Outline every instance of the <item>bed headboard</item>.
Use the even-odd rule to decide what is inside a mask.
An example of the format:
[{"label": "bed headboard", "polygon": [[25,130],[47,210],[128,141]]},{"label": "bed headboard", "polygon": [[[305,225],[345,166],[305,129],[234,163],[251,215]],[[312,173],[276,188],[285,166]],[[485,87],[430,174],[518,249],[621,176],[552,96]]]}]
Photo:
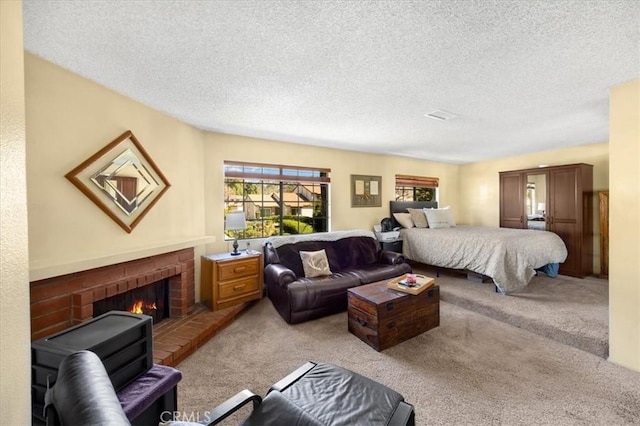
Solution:
[{"label": "bed headboard", "polygon": [[390,201],[390,217],[394,225],[392,226],[397,227],[401,225],[393,218],[393,213],[408,212],[407,208],[415,208],[419,209],[426,208],[437,208],[439,204],[435,201]]}]

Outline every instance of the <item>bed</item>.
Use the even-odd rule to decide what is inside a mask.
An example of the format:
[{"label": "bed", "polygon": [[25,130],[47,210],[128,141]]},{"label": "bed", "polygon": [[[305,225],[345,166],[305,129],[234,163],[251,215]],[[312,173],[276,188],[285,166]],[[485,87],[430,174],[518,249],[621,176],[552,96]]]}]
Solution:
[{"label": "bed", "polygon": [[527,216],[527,229],[541,230],[545,230],[546,228],[546,223],[544,215],[538,214],[531,214]]},{"label": "bed", "polygon": [[[506,294],[515,292],[527,286],[532,277],[536,274],[536,270],[542,270],[553,277],[557,272],[557,266],[566,260],[567,254],[566,246],[559,236],[552,232],[540,230],[503,228],[463,225],[445,226],[438,229],[418,227],[403,227],[397,219],[406,219],[408,209],[437,209],[437,202],[397,202],[391,201],[390,206],[391,217],[395,226],[400,227],[400,235],[403,240],[403,254],[408,259],[425,264],[445,268],[467,270],[490,277],[496,286],[497,291]],[[405,213],[405,215],[394,215],[394,213]]]}]

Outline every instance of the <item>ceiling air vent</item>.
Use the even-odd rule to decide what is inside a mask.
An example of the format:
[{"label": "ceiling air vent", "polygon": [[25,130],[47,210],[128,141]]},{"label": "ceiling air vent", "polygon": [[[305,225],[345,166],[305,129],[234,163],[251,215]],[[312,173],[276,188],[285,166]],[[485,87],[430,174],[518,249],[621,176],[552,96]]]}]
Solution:
[{"label": "ceiling air vent", "polygon": [[442,110],[436,110],[429,113],[425,114],[425,117],[428,117],[434,119],[443,121],[452,119],[458,117],[458,115],[454,113]]}]

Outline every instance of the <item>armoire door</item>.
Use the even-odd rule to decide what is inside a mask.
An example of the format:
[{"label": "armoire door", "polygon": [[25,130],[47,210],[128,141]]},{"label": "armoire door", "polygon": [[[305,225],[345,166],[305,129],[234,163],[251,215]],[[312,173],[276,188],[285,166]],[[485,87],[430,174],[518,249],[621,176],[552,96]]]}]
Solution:
[{"label": "armoire door", "polygon": [[549,196],[550,204],[548,214],[549,229],[559,235],[564,242],[567,248],[568,256],[565,262],[560,265],[560,272],[565,275],[577,275],[579,268],[579,264],[581,257],[579,235],[578,229],[580,224],[578,215],[579,209],[577,196],[578,192],[576,186],[578,181],[576,176],[577,170],[573,168],[564,169],[549,170]]},{"label": "armoire door", "polygon": [[518,172],[512,173],[508,172],[500,173],[500,227],[511,228],[522,228],[526,227],[526,222],[524,219],[524,199],[525,195],[524,178],[523,173]]},{"label": "armoire door", "polygon": [[549,210],[548,223],[549,229],[559,235],[565,243],[568,253],[566,261],[560,265],[560,273],[564,275],[583,277],[592,273],[593,268],[592,249],[593,245],[591,205],[590,201],[592,186],[592,166],[582,164],[571,166],[554,168],[549,170]]}]

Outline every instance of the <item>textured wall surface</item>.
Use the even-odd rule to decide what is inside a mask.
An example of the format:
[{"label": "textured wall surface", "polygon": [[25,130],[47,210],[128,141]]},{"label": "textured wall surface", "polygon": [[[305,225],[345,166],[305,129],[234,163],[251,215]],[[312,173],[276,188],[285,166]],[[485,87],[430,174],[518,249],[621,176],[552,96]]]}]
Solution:
[{"label": "textured wall surface", "polygon": [[28,272],[28,241],[25,154],[25,109],[22,28],[22,1],[1,1],[0,6],[0,195],[0,346],[0,405],[2,409],[1,424],[26,425],[31,423],[30,378],[29,295]]},{"label": "textured wall surface", "polygon": [[616,165],[610,171],[610,272],[609,276],[610,288],[610,360],[640,372],[640,265],[638,261],[640,257],[640,79],[635,80],[615,87],[611,90],[610,103],[610,153],[611,163]]},{"label": "textured wall surface", "polygon": [[[63,264],[140,250],[144,248],[164,245],[168,242],[204,236],[204,217],[203,184],[204,164],[202,160],[203,138],[201,131],[28,53],[24,53],[27,132],[27,162],[30,264],[32,268],[54,264]],[[148,212],[131,233],[127,233],[65,178],[66,174],[127,130],[131,130],[152,159],[171,184],[168,190]]]}]

